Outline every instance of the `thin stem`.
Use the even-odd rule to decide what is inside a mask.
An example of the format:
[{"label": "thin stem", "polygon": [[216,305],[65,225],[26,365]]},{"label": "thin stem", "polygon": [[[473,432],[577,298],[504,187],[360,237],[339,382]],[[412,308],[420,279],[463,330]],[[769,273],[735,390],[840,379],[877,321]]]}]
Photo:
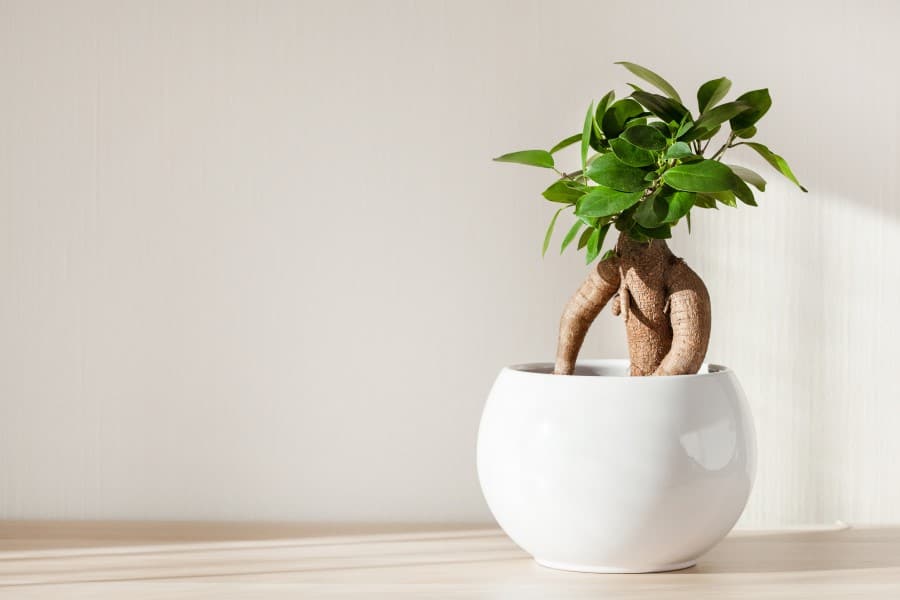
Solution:
[{"label": "thin stem", "polygon": [[574,181],[576,181],[574,177],[572,176],[576,173],[568,174],[555,168],[552,169],[561,177]]},{"label": "thin stem", "polygon": [[711,158],[711,160],[718,160],[731,145],[735,138],[736,137],[734,132],[731,132],[728,137],[725,143],[716,152]]}]

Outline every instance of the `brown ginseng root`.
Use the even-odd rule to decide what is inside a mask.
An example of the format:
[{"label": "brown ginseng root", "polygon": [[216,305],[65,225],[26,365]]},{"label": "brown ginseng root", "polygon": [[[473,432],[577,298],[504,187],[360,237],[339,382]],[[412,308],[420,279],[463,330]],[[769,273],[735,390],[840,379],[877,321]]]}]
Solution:
[{"label": "brown ginseng root", "polygon": [[623,233],[619,237],[615,256],[599,263],[566,306],[561,320],[555,374],[572,374],[580,350],[588,329],[607,302],[614,296],[613,313],[622,315],[625,322],[632,376],[693,374],[699,370],[706,353],[711,325],[709,296],[704,284],[697,274],[679,258],[673,255],[664,241],[636,242]]},{"label": "brown ginseng root", "polygon": [[611,297],[617,293],[620,283],[620,276],[617,257],[597,263],[579,289],[566,305],[561,320],[559,333],[558,348],[554,373],[566,375],[573,374],[576,360],[586,334],[592,323]]}]

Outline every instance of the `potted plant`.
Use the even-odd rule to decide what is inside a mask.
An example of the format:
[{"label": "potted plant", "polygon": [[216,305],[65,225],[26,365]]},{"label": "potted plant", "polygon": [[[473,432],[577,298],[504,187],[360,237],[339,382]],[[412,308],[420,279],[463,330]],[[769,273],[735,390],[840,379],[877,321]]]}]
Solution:
[{"label": "potted plant", "polygon": [[[710,299],[702,279],[667,247],[672,229],[683,221],[690,231],[690,210],[756,204],[751,186],[764,192],[766,181],[751,169],[722,162],[729,150],[740,147],[752,150],[804,191],[785,160],[755,139],[758,123],[772,105],[768,89],[753,90],[723,104],[732,84],[725,76],[704,83],[697,92],[697,114],[690,112],[673,86],[651,70],[623,61],[623,67],[662,93],[650,92],[633,83],[630,96],[616,101],[613,90],[588,109],[582,129],[547,150],[526,150],[503,155],[494,160],[544,168],[557,174],[542,196],[561,207],[555,211],[542,243],[545,254],[560,214],[570,209],[576,218],[562,240],[561,251],[574,244],[594,267],[562,313],[555,363],[520,364],[502,369],[487,401],[478,433],[478,473],[488,505],[504,530],[544,566],[591,572],[645,572],[685,568],[728,533],[744,509],[755,473],[755,438],[746,400],[734,373],[725,367],[704,364],[711,326]],[[611,300],[613,313],[624,318],[630,360],[576,361],[586,333],[596,316]],[[556,165],[555,153],[573,144],[580,147],[580,168],[566,173]],[[603,253],[603,244],[613,226],[619,233],[614,246]]]}]

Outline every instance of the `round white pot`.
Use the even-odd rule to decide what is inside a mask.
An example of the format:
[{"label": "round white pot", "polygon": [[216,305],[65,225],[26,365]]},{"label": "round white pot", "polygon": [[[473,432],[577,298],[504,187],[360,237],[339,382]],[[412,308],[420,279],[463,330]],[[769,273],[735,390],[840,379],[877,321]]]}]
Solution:
[{"label": "round white pot", "polygon": [[501,370],[486,403],[479,430],[477,454],[478,473],[485,498],[495,518],[508,535],[544,567],[587,572],[651,572],[687,568],[729,532],[746,505],[755,473],[755,432],[746,399],[735,375],[725,367],[705,365],[697,375],[662,377],[627,377],[628,362],[623,360],[579,361],[575,376],[552,376],[552,363],[514,365]]}]

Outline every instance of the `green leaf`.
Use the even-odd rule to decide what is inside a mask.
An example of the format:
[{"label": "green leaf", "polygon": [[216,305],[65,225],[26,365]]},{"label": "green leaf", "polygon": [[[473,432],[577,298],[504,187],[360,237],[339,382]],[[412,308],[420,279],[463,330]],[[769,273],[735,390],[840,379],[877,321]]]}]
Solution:
[{"label": "green leaf", "polygon": [[682,140],[689,141],[700,138],[705,134],[717,128],[723,123],[742,113],[751,109],[751,105],[741,102],[731,102],[716,107],[701,115],[689,132],[683,136]]},{"label": "green leaf", "polygon": [[587,187],[575,182],[566,180],[559,180],[548,187],[542,194],[544,198],[552,202],[557,202],[573,204],[587,191]]},{"label": "green leaf", "polygon": [[733,178],[731,190],[737,198],[741,200],[744,203],[751,206],[757,206],[752,190],[747,185],[744,181],[734,174]]},{"label": "green leaf", "polygon": [[665,138],[671,137],[672,132],[667,124],[660,121],[654,121],[647,124],[649,126],[655,129]]},{"label": "green leaf", "polygon": [[509,153],[492,159],[498,162],[504,162],[521,164],[545,168],[554,168],[554,162],[553,156],[545,150],[526,150]]},{"label": "green leaf", "polygon": [[639,117],[637,118],[633,118],[628,120],[625,125],[626,130],[629,127],[640,125],[647,125],[647,119],[643,117]]},{"label": "green leaf", "polygon": [[598,241],[598,250],[602,248],[606,237],[611,225],[607,221],[607,223],[603,225],[600,229],[600,233]]},{"label": "green leaf", "polygon": [[691,223],[691,219],[690,212],[687,212],[685,215],[688,230],[689,236],[691,233],[691,228],[692,230]]},{"label": "green leaf", "polygon": [[699,110],[701,114],[721,101],[731,88],[732,82],[724,76],[717,79],[711,80],[705,83],[698,89],[697,96]]},{"label": "green leaf", "polygon": [[596,110],[595,113],[592,117],[591,123],[592,127],[591,138],[591,147],[599,152],[602,151],[604,141],[606,141],[596,117]]},{"label": "green leaf", "polygon": [[717,126],[710,130],[705,130],[698,133],[697,140],[706,140],[711,138],[715,136],[720,130],[722,126]]},{"label": "green leaf", "polygon": [[706,209],[714,209],[718,210],[715,197],[707,194],[695,194],[694,205],[695,206]]},{"label": "green leaf", "polygon": [[[716,199],[721,203],[733,208],[737,206],[735,194],[729,190],[725,190],[727,191],[712,192],[705,194],[713,200],[714,208]],[[699,200],[694,204],[700,205]],[[698,197],[703,195],[701,193]]]},{"label": "green leaf", "polygon": [[615,95],[614,89],[603,96],[597,105],[595,113],[595,122],[600,124],[610,104],[614,101]]},{"label": "green leaf", "polygon": [[589,144],[590,148],[594,149],[597,153],[605,153],[608,149],[608,142],[599,129],[599,126],[595,119],[592,119],[591,124],[591,130]]},{"label": "green leaf", "polygon": [[663,150],[666,146],[666,137],[657,129],[651,126],[645,125],[636,125],[625,130],[622,135],[625,140],[638,147],[647,150]]},{"label": "green leaf", "polygon": [[641,232],[641,227],[634,222],[630,228],[624,231],[631,240],[642,243],[647,243],[652,240]]},{"label": "green leaf", "polygon": [[552,154],[577,142],[582,139],[582,134],[575,134],[570,136],[559,142],[550,149],[548,153]]},{"label": "green leaf", "polygon": [[685,117],[682,121],[675,134],[675,139],[679,138],[683,135],[693,127],[693,121]]},{"label": "green leaf", "polygon": [[637,167],[649,166],[656,163],[656,155],[649,151],[637,147],[621,137],[610,140],[611,147],[615,155],[624,163],[630,166]]},{"label": "green leaf", "polygon": [[577,249],[580,250],[585,247],[589,239],[593,232],[597,229],[593,227],[587,227],[582,234],[577,245]]},{"label": "green leaf", "polygon": [[640,200],[642,193],[638,192],[626,193],[601,186],[597,186],[580,198],[576,205],[575,215],[590,217],[603,217],[617,214],[635,204]]},{"label": "green leaf", "polygon": [[589,264],[594,260],[599,252],[599,241],[600,229],[593,229],[587,240],[586,249],[586,263]]},{"label": "green leaf", "polygon": [[747,139],[751,138],[757,133],[757,129],[754,125],[746,128],[734,131],[734,133],[738,138]]},{"label": "green leaf", "polygon": [[663,175],[663,180],[670,186],[681,191],[708,192],[715,192],[728,190],[732,189],[732,181],[735,177],[731,170],[723,164],[717,161],[705,159],[701,161],[681,164],[667,170]]},{"label": "green leaf", "polygon": [[[635,226],[636,231],[647,238],[654,239],[666,239],[671,238],[671,226],[667,223],[654,228],[647,228],[640,225],[639,224]],[[629,235],[633,235],[634,232],[630,232]]]},{"label": "green leaf", "polygon": [[771,106],[771,99],[767,88],[748,92],[737,98],[736,102],[741,102],[750,106],[750,109],[743,112],[731,119],[731,126],[732,130],[740,130],[748,128],[752,126],[764,116]]},{"label": "green leaf", "polygon": [[565,235],[561,245],[560,252],[561,253],[568,247],[580,230],[584,223],[580,220],[576,220],[570,229]]},{"label": "green leaf", "polygon": [[633,63],[621,61],[616,63],[623,66],[638,77],[651,84],[663,92],[671,98],[681,103],[681,98],[673,86],[660,76],[649,69]]},{"label": "green leaf", "polygon": [[778,171],[794,183],[804,192],[808,191],[805,187],[801,185],[783,157],[771,151],[769,148],[762,144],[750,142],[743,142],[742,145],[746,145],[752,148],[758,153]]},{"label": "green leaf", "polygon": [[591,103],[586,114],[581,139],[581,150],[580,152],[582,171],[585,167],[590,142],[593,124],[593,103]]},{"label": "green leaf", "polygon": [[589,264],[595,260],[601,249],[610,225],[607,224],[598,229],[595,229],[587,241],[586,259],[586,263]]},{"label": "green leaf", "polygon": [[585,173],[588,177],[597,183],[612,189],[624,192],[635,192],[644,189],[645,185],[644,178],[646,171],[638,168],[629,166],[616,157],[615,153],[608,153],[601,156],[590,164]]},{"label": "green leaf", "polygon": [[684,117],[689,115],[689,111],[682,105],[678,102],[664,96],[638,90],[632,93],[631,96],[644,107],[667,123],[671,121],[681,122]]},{"label": "green leaf", "polygon": [[623,211],[618,215],[616,217],[614,223],[616,229],[622,232],[627,232],[633,228],[636,224],[634,220],[634,213],[638,206],[633,206]]},{"label": "green leaf", "polygon": [[634,218],[637,223],[643,227],[652,229],[660,226],[666,219],[668,212],[668,204],[661,194],[656,194],[649,198],[644,200],[639,204],[637,209],[634,214]]},{"label": "green leaf", "polygon": [[601,127],[602,131],[609,140],[618,137],[624,130],[629,119],[637,117],[645,111],[634,99],[626,98],[612,103],[602,116]]},{"label": "green leaf", "polygon": [[739,177],[744,181],[754,186],[760,191],[765,192],[766,181],[756,172],[743,166],[728,164],[727,166]]},{"label": "green leaf", "polygon": [[555,224],[559,215],[566,207],[561,207],[563,208],[558,209],[552,218],[548,227],[546,231],[542,247],[542,257],[545,255],[551,239],[554,230]]},{"label": "green leaf", "polygon": [[670,160],[684,158],[689,156],[693,156],[693,152],[688,144],[682,141],[678,141],[668,148],[664,157],[665,159]]},{"label": "green leaf", "polygon": [[617,256],[616,253],[615,249],[608,249],[603,255],[600,260],[600,262],[602,262]]},{"label": "green leaf", "polygon": [[591,228],[595,228],[599,226],[600,217],[591,217],[579,215],[578,216],[576,212],[576,217],[580,220],[587,226]]},{"label": "green leaf", "polygon": [[684,216],[689,214],[690,209],[694,206],[697,194],[691,192],[677,191],[668,198],[668,210],[664,221],[668,223],[674,223]]}]

